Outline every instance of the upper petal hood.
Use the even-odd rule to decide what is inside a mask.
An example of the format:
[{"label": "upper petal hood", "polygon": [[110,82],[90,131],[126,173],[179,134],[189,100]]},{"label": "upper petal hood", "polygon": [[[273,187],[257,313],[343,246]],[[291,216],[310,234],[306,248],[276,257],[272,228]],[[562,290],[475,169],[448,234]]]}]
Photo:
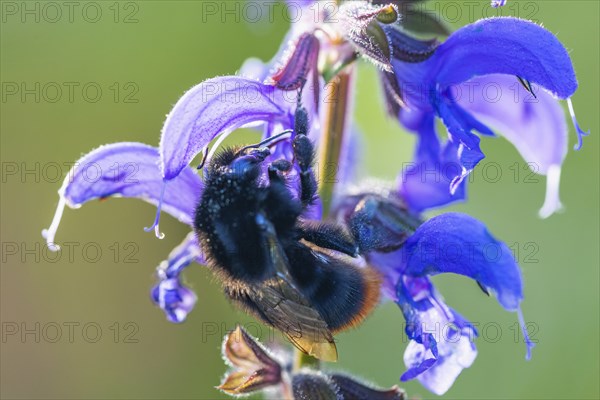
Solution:
[{"label": "upper petal hood", "polygon": [[530,21],[511,17],[501,17],[481,20],[457,30],[439,47],[429,61],[426,81],[435,82],[443,89],[478,76],[498,73],[519,76],[524,79],[542,86],[559,98],[565,99],[571,96],[577,89],[577,82],[571,60],[566,49],[553,33]]},{"label": "upper petal hood", "polygon": [[[51,248],[55,248],[54,238],[65,205],[75,209],[92,199],[101,199],[114,196],[138,198],[156,205],[160,203],[163,181],[158,165],[159,153],[157,148],[142,143],[122,142],[102,146],[81,158],[70,171],[59,191],[60,199],[54,219],[49,229],[43,232]],[[185,168],[179,176],[168,184],[169,190],[164,193],[162,206],[164,210],[186,224],[192,224],[195,207],[203,187],[200,177],[190,168]]]},{"label": "upper petal hood", "polygon": [[[479,146],[480,139],[473,131],[493,136],[492,126],[511,140],[528,162],[536,163],[537,172],[549,175],[546,201],[539,214],[545,217],[561,207],[558,195],[558,183],[560,175],[560,167],[566,151],[565,125],[562,111],[554,98],[568,99],[571,109],[570,96],[577,90],[577,81],[568,52],[552,33],[532,22],[510,17],[484,19],[459,29],[440,45],[432,56],[423,63],[416,64],[394,61],[394,69],[406,103],[410,109],[440,117],[448,129],[449,138],[457,147],[457,153],[462,171],[452,180],[450,188],[453,193],[459,188],[462,181],[485,156]],[[486,94],[475,91],[475,99],[469,89],[478,82],[489,82],[496,80],[502,92],[500,102],[480,98]],[[545,90],[537,90],[538,104],[524,104],[525,95],[515,77]],[[579,139],[586,134],[575,124]],[[520,101],[513,100],[515,95],[520,97]]]},{"label": "upper petal hood", "polygon": [[406,265],[404,274],[411,276],[420,277],[442,273],[455,273],[472,278],[488,289],[496,294],[501,305],[509,311],[517,311],[523,297],[521,273],[510,249],[503,243],[496,240],[488,231],[483,223],[465,214],[453,213],[446,213],[428,220],[416,230],[414,234],[406,242],[403,248]]},{"label": "upper petal hood", "polygon": [[271,121],[288,116],[285,109],[285,104],[295,104],[295,99],[280,98],[275,87],[263,84],[254,80],[235,76],[227,76],[207,80],[190,89],[176,104],[168,116],[163,127],[160,145],[160,153],[161,169],[165,180],[170,180],[176,177],[202,149],[206,147],[217,135],[230,132],[242,126],[250,123]]},{"label": "upper petal hood", "polygon": [[459,29],[440,45],[432,56],[423,63],[413,64],[394,60],[394,69],[409,106],[432,110],[432,104],[438,101],[438,94],[433,94],[431,90],[440,93],[451,86],[465,82],[477,76],[493,74],[505,74],[517,76],[543,87],[557,97],[565,99],[571,96],[577,89],[577,82],[571,60],[567,51],[553,33],[532,22],[512,17],[495,17],[481,20]]}]

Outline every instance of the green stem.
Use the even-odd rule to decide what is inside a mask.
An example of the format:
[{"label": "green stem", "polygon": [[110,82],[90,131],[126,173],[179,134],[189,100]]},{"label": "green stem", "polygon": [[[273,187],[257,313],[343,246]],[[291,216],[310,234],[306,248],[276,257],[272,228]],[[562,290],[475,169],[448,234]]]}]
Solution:
[{"label": "green stem", "polygon": [[339,162],[347,128],[351,104],[351,91],[354,66],[350,65],[330,81],[325,90],[325,104],[324,117],[322,123],[322,134],[319,145],[318,169],[317,174],[319,182],[319,193],[322,204],[323,218],[327,216],[330,209],[337,177]]}]

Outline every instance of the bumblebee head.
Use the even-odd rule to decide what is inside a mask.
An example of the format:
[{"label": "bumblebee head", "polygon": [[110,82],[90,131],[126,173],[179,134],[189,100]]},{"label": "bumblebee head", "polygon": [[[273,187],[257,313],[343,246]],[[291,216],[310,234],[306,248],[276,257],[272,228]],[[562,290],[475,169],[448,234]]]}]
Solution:
[{"label": "bumblebee head", "polygon": [[258,147],[254,148],[246,147],[234,147],[225,149],[212,159],[207,167],[208,172],[210,176],[223,175],[234,179],[238,178],[243,179],[254,179],[260,174],[260,165],[271,153],[268,147]]},{"label": "bumblebee head", "polygon": [[289,139],[293,130],[286,130],[278,134],[270,137],[259,143],[241,147],[232,147],[224,149],[208,162],[207,170],[209,176],[222,175],[226,175],[230,178],[247,178],[254,179],[259,175],[260,171],[259,165],[271,154],[270,148],[280,142]]}]

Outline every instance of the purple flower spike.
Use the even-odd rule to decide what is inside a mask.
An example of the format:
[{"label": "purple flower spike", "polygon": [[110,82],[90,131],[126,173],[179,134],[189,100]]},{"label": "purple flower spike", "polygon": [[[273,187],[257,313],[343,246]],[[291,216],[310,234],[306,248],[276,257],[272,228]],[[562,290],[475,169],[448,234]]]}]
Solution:
[{"label": "purple flower spike", "polygon": [[[42,232],[51,250],[58,250],[59,246],[54,243],[56,233],[65,207],[78,208],[90,200],[117,197],[139,198],[156,206],[160,201],[163,182],[158,166],[159,156],[158,149],[141,143],[122,142],[103,146],[87,154],[78,161],[68,174],[59,190],[59,203],[53,220],[50,227]],[[187,168],[176,179],[169,183],[169,189],[163,199],[164,210],[182,222],[191,226],[195,207],[203,185],[199,176],[191,168]]]},{"label": "purple flower spike", "polygon": [[[425,221],[422,212],[466,198],[468,174],[485,158],[481,136],[503,137],[513,144],[533,173],[546,176],[546,198],[538,214],[544,218],[561,209],[559,190],[561,171],[568,149],[568,125],[559,100],[565,100],[577,135],[576,151],[589,133],[579,127],[571,99],[579,86],[569,54],[554,34],[534,22],[512,17],[485,18],[451,32],[449,27],[419,7],[420,0],[366,0],[340,1],[286,0],[288,14],[296,18],[273,60],[248,59],[236,76],[221,76],[204,81],[185,92],[165,119],[158,149],[141,143],[117,143],[100,147],[80,159],[60,188],[58,206],[50,227],[42,232],[52,251],[60,248],[53,242],[65,207],[77,208],[91,200],[112,197],[137,198],[157,206],[154,223],[146,229],[162,239],[159,225],[162,209],[193,229],[157,268],[150,298],[171,323],[184,323],[199,298],[187,284],[184,273],[192,263],[206,264],[208,252],[212,271],[224,279],[225,295],[264,322],[282,329],[298,349],[326,361],[336,359],[335,346],[321,346],[319,338],[292,338],[287,328],[291,325],[318,325],[319,335],[333,344],[332,334],[360,323],[381,292],[401,309],[409,342],[402,357],[406,368],[400,381],[416,380],[436,395],[446,394],[463,370],[472,366],[477,356],[475,325],[448,306],[431,281],[438,274],[456,274],[472,279],[486,295],[494,297],[505,310],[516,313],[530,360],[535,341],[529,337],[521,306],[524,297],[522,273],[509,246],[495,238],[481,221],[460,213],[445,213]],[[217,389],[236,397],[264,390],[267,397],[347,399],[405,399],[407,395],[396,387],[383,391],[348,376],[315,371],[303,356],[292,366],[290,355],[275,356],[240,327],[225,337],[222,355],[231,368]],[[356,62],[363,58],[377,67],[388,113],[417,137],[413,163],[405,164],[392,188],[371,180],[355,187],[355,173],[363,147],[353,120]],[[254,128],[263,134],[263,140],[219,153],[221,145],[237,128]],[[351,297],[327,302],[321,295],[335,285]],[[329,274],[323,266],[328,260],[351,268],[346,275]],[[316,172],[329,174],[317,161],[337,168],[331,181],[318,180]],[[329,280],[313,291],[315,273]],[[490,0],[491,7],[504,7],[508,0]],[[200,153],[203,159],[196,169],[188,165]],[[202,180],[197,172],[206,165]],[[248,244],[250,235],[259,241]]]}]

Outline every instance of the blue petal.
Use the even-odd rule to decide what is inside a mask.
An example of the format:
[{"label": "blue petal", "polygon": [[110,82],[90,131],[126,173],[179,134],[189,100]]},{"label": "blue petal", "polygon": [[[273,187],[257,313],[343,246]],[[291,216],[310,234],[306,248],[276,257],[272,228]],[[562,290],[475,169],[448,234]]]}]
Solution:
[{"label": "blue petal", "polygon": [[434,115],[414,110],[406,109],[402,109],[399,115],[400,119],[405,127],[411,131],[420,135],[418,141],[415,158],[419,160],[424,160],[434,162],[438,161],[441,148],[435,127],[435,122]]},{"label": "blue petal", "polygon": [[440,90],[467,81],[476,76],[499,73],[517,76],[543,87],[559,98],[565,99],[571,96],[577,89],[577,81],[570,57],[567,51],[553,33],[530,21],[511,17],[500,17],[481,20],[457,30],[441,45],[427,62],[426,82],[435,83]]},{"label": "blue petal", "polygon": [[458,145],[448,140],[442,149],[435,130],[435,122],[432,114],[422,113],[402,110],[401,117],[405,126],[412,127],[419,135],[417,148],[414,162],[410,163],[403,171],[399,179],[400,191],[401,196],[413,211],[420,212],[429,208],[443,206],[455,201],[463,200],[466,196],[466,182],[459,183],[454,192],[450,192],[450,184],[455,177],[462,175],[462,166],[458,157]]},{"label": "blue petal", "polygon": [[428,220],[408,239],[403,248],[406,259],[406,267],[404,274],[416,277],[421,277],[443,273],[455,273],[469,277],[477,281],[491,292],[495,293],[500,304],[509,311],[517,311],[520,303],[523,298],[521,273],[510,249],[503,243],[496,240],[488,231],[483,223],[465,214],[453,213],[446,213]]},{"label": "blue petal", "polygon": [[151,292],[151,297],[154,303],[160,307],[165,313],[167,318],[171,322],[178,323],[183,322],[196,303],[197,298],[194,292],[181,283],[182,279],[181,274],[186,267],[195,261],[204,265],[205,261],[200,249],[194,233],[192,231],[178,247],[173,250],[169,256],[168,260],[162,262],[157,269],[157,275],[160,281],[153,288]]},{"label": "blue petal", "polygon": [[[531,22],[510,17],[484,19],[459,29],[440,45],[432,57],[422,63],[416,64],[394,61],[394,69],[408,106],[414,109],[434,114],[440,117],[448,128],[452,140],[461,144],[459,157],[463,166],[462,173],[453,180],[450,190],[455,191],[472,169],[484,156],[479,147],[479,140],[473,131],[493,135],[490,129],[457,103],[451,89],[478,76],[497,74],[505,74],[519,77],[544,88],[554,96],[563,99],[569,98],[577,89],[577,82],[571,61],[565,48],[552,33]],[[557,200],[545,206],[543,214],[547,214],[560,204]],[[578,136],[585,134],[579,127]]]},{"label": "blue petal", "polygon": [[167,279],[162,281],[154,287],[151,293],[152,300],[165,312],[167,318],[170,322],[177,323],[184,322],[187,316],[194,306],[198,298],[193,291],[185,286],[177,279]]},{"label": "blue petal", "polygon": [[567,136],[568,132],[565,114],[557,99],[544,90],[534,87],[534,94],[529,93],[517,80],[514,76],[496,74],[483,77],[479,77],[457,87],[455,92],[461,94],[457,100],[459,104],[481,122],[493,128],[513,144],[527,163],[532,171],[548,177],[546,200],[540,212],[541,217],[546,217],[561,208],[558,191],[561,166],[565,158],[568,148]]},{"label": "blue petal", "polygon": [[450,327],[460,329],[467,327],[472,328],[474,336],[477,336],[475,328],[459,314],[447,306],[432,284],[429,278],[404,275],[396,282],[396,295],[395,300],[403,312],[406,322],[406,333],[409,338],[422,344],[432,351],[433,355],[437,357],[438,351],[435,344],[444,339],[444,334],[448,338],[452,332],[441,332]]},{"label": "blue petal", "polygon": [[[402,374],[400,380],[404,382],[405,381],[411,380],[417,377],[435,365],[437,360],[433,355],[430,350],[426,349],[426,347],[412,340],[409,345],[413,347],[405,351],[405,357],[408,370]],[[412,345],[414,342],[417,346]]]},{"label": "blue petal", "polygon": [[405,351],[404,359],[406,366],[410,368],[402,375],[401,380],[405,381],[416,377],[425,388],[438,395],[442,395],[448,391],[463,369],[470,367],[474,361],[477,355],[477,351],[472,341],[472,335],[468,327],[457,334],[455,339],[444,341],[439,344],[439,356],[435,359],[429,358],[429,354],[423,345],[411,340]]},{"label": "blue petal", "polygon": [[178,278],[184,269],[193,261],[195,261],[200,264],[206,264],[206,260],[198,244],[198,240],[193,232],[190,232],[182,243],[173,250],[169,255],[168,260],[163,261],[157,268],[157,276],[161,279],[165,279]]},{"label": "blue petal", "polygon": [[[495,294],[499,302],[506,310],[518,312],[527,347],[527,359],[531,357],[531,349],[535,345],[529,340],[519,305],[523,298],[521,273],[510,249],[503,243],[496,240],[488,231],[483,223],[465,214],[447,213],[435,217],[423,223],[405,243],[402,249],[402,275],[420,278],[441,273],[454,273],[472,278],[488,291]],[[401,293],[398,288],[398,299],[401,300]]]},{"label": "blue petal", "polygon": [[511,17],[498,17],[481,20],[457,30],[445,42],[441,44],[431,58],[422,63],[416,64],[394,61],[394,70],[402,89],[405,101],[412,107],[431,112],[449,87],[468,81],[477,76],[493,74],[506,74],[520,77],[544,88],[556,96],[563,99],[569,98],[577,89],[577,82],[571,61],[567,51],[554,34],[532,22]]},{"label": "blue petal", "polygon": [[[158,167],[159,155],[158,149],[141,143],[122,142],[103,146],[89,153],[76,162],[59,190],[60,199],[52,225],[43,234],[51,249],[57,249],[54,239],[65,205],[76,209],[90,200],[107,198],[112,196],[138,198],[155,205],[159,203],[163,184],[162,176]],[[169,183],[169,189],[163,198],[163,209],[184,223],[192,225],[194,211],[203,186],[201,179],[192,168],[186,168],[176,179]]]},{"label": "blue petal", "polygon": [[320,43],[317,37],[311,33],[306,32],[299,36],[299,37],[290,49],[289,54],[278,70],[270,78],[275,86],[283,90],[288,91],[296,90],[304,86],[307,82],[309,75],[318,80],[318,75],[312,74],[317,72]]},{"label": "blue petal", "polygon": [[160,146],[162,172],[165,180],[170,180],[176,177],[202,149],[206,147],[217,135],[227,133],[247,124],[269,121],[287,116],[284,107],[295,104],[295,99],[282,97],[274,87],[249,79],[232,76],[211,79],[203,82],[186,92],[176,104],[168,116],[163,127]]},{"label": "blue petal", "polygon": [[412,277],[404,276],[397,284],[397,304],[401,307],[407,323],[406,332],[411,340],[405,352],[404,360],[408,370],[400,377],[403,382],[417,377],[425,387],[437,394],[443,394],[449,389],[462,370],[471,366],[477,354],[473,341],[477,334],[473,326],[460,315],[445,305],[441,298],[427,277]]},{"label": "blue petal", "polygon": [[457,105],[451,104],[443,99],[438,105],[438,114],[443,121],[447,128],[449,133],[449,139],[457,145],[458,150],[457,154],[462,168],[461,173],[453,179],[450,185],[450,190],[453,194],[465,178],[485,156],[480,148],[480,138],[472,132],[476,130],[482,133],[493,135],[493,132],[487,127],[472,117],[467,112]]}]

